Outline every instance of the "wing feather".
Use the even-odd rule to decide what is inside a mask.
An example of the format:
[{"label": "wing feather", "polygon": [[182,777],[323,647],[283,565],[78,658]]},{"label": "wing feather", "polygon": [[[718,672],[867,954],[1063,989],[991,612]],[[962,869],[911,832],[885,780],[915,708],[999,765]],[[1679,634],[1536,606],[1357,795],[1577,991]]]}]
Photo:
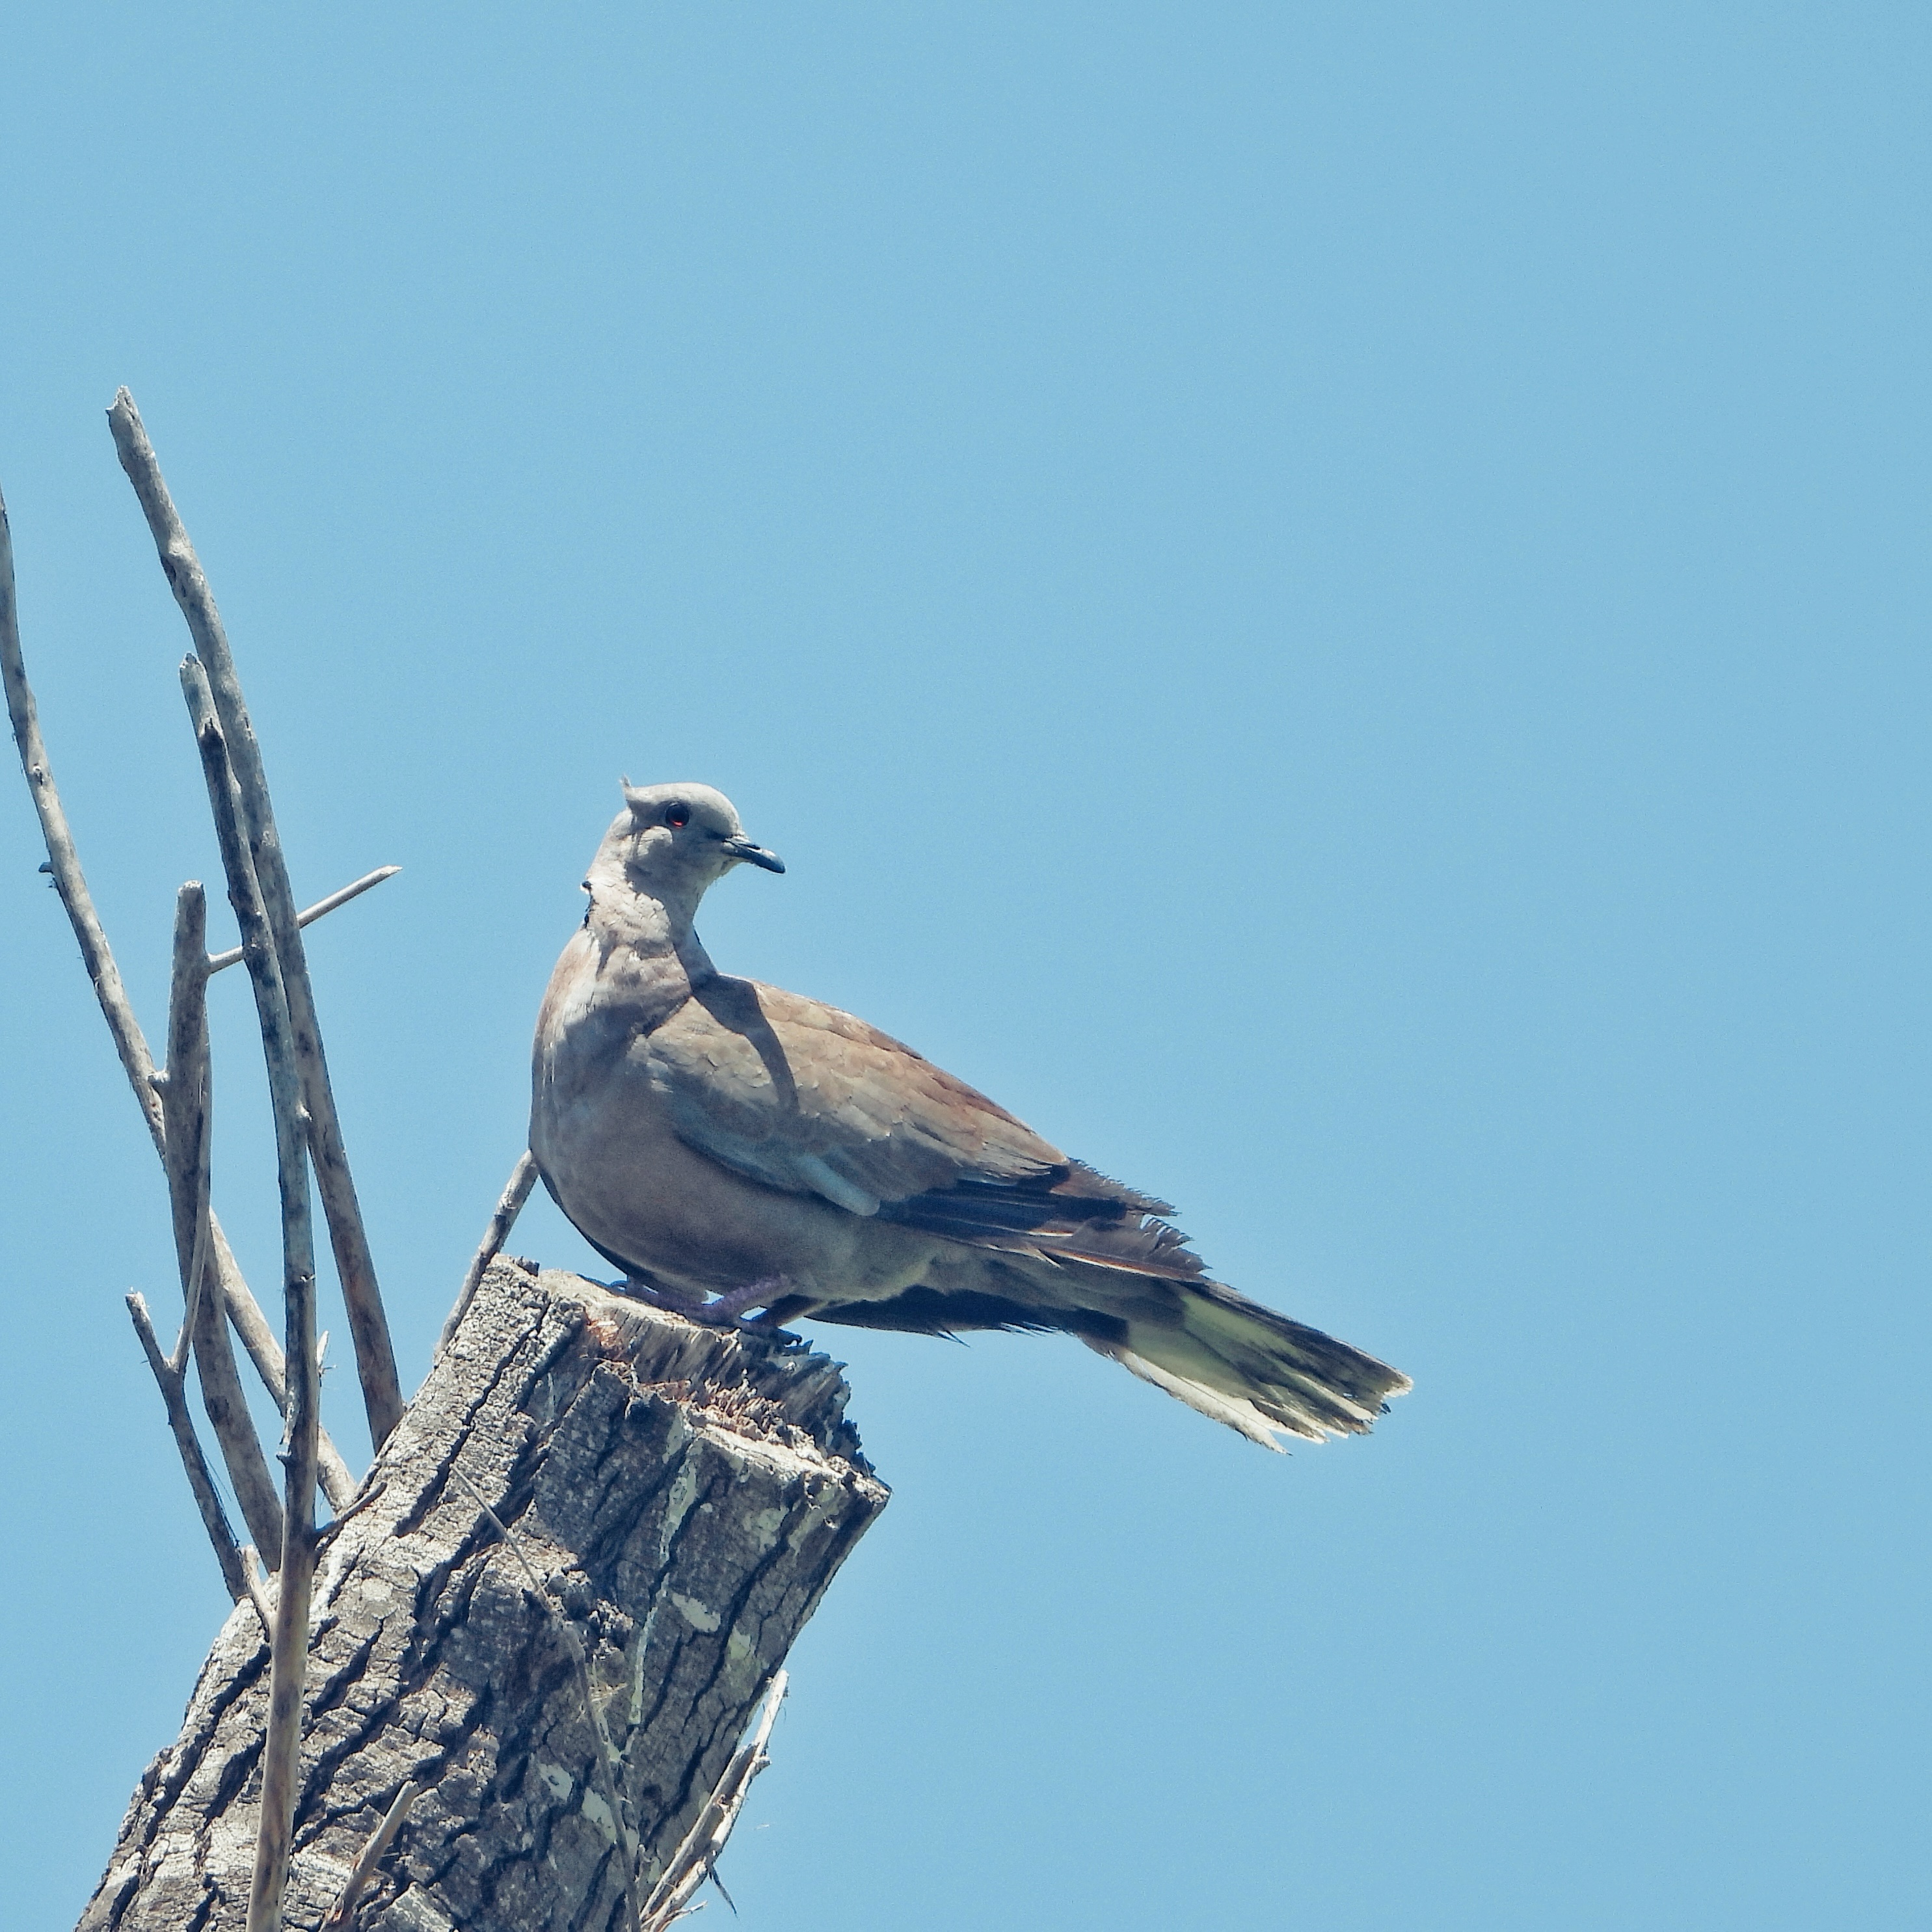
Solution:
[{"label": "wing feather", "polygon": [[862,1215],[961,1180],[1010,1183],[1066,1166],[1066,1156],[1004,1109],[893,1039],[838,1010],[760,984],[722,976],[710,982],[638,1043],[654,1084],[668,1102],[674,1129],[688,1144],[754,1180],[788,1192],[814,1195]]},{"label": "wing feather", "polygon": [[972,1246],[1040,1260],[1086,1263],[1139,1276],[1187,1281],[1202,1276],[1203,1263],[1164,1218],[1172,1209],[1069,1158],[992,1101],[889,1036],[838,1010],[760,983],[720,977],[708,982],[640,1043],[678,1136],[695,1149],[760,1183]]}]

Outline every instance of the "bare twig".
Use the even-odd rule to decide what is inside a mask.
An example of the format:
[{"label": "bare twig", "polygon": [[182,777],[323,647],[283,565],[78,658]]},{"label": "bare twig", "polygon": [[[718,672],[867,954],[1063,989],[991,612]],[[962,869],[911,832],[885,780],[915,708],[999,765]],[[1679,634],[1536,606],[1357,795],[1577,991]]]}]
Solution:
[{"label": "bare twig", "polygon": [[256,1574],[261,1562],[256,1546],[245,1544],[241,1549],[242,1572],[250,1599],[257,1613],[265,1636],[272,1640],[274,1625],[274,1610],[261,1576]]},{"label": "bare twig", "polygon": [[291,891],[259,749],[219,614],[191,543],[172,502],[153,449],[129,392],[122,388],[108,412],[117,451],[146,514],[164,569],[200,652],[238,794],[238,816],[278,958],[301,1092],[308,1115],[307,1135],[347,1310],[373,1442],[379,1449],[402,1413],[403,1405],[391,1339],[342,1139]]},{"label": "bare twig", "polygon": [[182,1327],[170,1360],[178,1370],[184,1370],[202,1303],[209,1268],[212,1216],[206,1200],[205,1181],[203,1198],[196,1220],[194,1243],[185,1272],[187,1283]]},{"label": "bare twig", "polygon": [[193,1348],[203,1402],[248,1532],[272,1566],[279,1563],[284,1539],[284,1514],[276,1484],[246,1402],[217,1285],[211,1280],[196,1315]]},{"label": "bare twig", "polygon": [[689,1909],[689,1901],[712,1871],[739,1816],[753,1779],[770,1761],[765,1750],[788,1682],[788,1672],[780,1668],[772,1679],[752,1735],[734,1755],[718,1784],[653,1889],[644,1909],[643,1932],[664,1932]]},{"label": "bare twig", "polygon": [[319,1430],[318,1456],[318,1477],[332,1510],[339,1512],[350,1507],[361,1487],[324,1430]]},{"label": "bare twig", "polygon": [[[392,865],[376,868],[297,914],[297,926],[303,928],[400,872],[400,866]],[[242,961],[242,948],[237,946],[209,956],[207,968],[210,974],[223,970]]]},{"label": "bare twig", "polygon": [[240,820],[226,748],[201,664],[190,656],[182,666],[182,682],[200,748],[231,902],[240,926],[262,1034],[274,1124],[282,1215],[289,1402],[282,1457],[285,1471],[282,1552],[272,1648],[270,1710],[262,1755],[262,1796],[247,1923],[248,1932],[279,1932],[292,1828],[316,1544],[314,1518],[320,1378],[315,1341],[315,1282],[302,1084],[280,962]]},{"label": "bare twig", "polygon": [[635,1834],[628,1832],[618,1781],[622,1762],[609,1735],[603,1712],[595,1696],[586,1654],[574,1629],[560,1611],[501,1519],[468,1476],[452,1462],[448,1473],[464,1486],[497,1532],[506,1550],[523,1573],[530,1593],[564,1640],[572,1658],[596,1744],[592,1760],[611,1818],[624,1883],[627,1921],[631,1932],[644,1932],[637,1890]]},{"label": "bare twig", "polygon": [[338,1932],[351,1923],[357,1902],[420,1792],[413,1782],[405,1783],[358,1857],[332,1909],[323,1922],[322,1932]]},{"label": "bare twig", "polygon": [[159,1098],[151,1082],[154,1068],[91,898],[52,774],[21,652],[10,535],[3,498],[0,500],[0,671],[14,735],[42,827],[52,880],[68,916],[102,1010],[158,1150],[162,1147],[164,1131]]},{"label": "bare twig", "polygon": [[165,1072],[153,1076],[160,1094],[164,1126],[162,1156],[169,1188],[176,1246],[183,1290],[184,1312],[180,1339],[169,1360],[177,1375],[184,1368],[203,1285],[208,1260],[212,1094],[205,994],[208,972],[206,951],[206,896],[200,884],[191,880],[181,887],[177,896]]},{"label": "bare twig", "polygon": [[438,1342],[439,1352],[448,1346],[475,1294],[485,1271],[505,1243],[538,1176],[535,1157],[526,1149],[515,1166],[484,1232],[484,1237],[466,1272],[454,1304],[442,1328]]},{"label": "bare twig", "polygon": [[[286,1418],[288,1400],[284,1354],[268,1321],[243,1279],[217,1220],[213,1224],[216,1276],[230,1320],[278,1412]],[[324,1430],[318,1430],[318,1476],[332,1508],[338,1513],[349,1508],[360,1486]]]},{"label": "bare twig", "polygon": [[154,1078],[161,1096],[165,1132],[163,1148],[184,1298],[183,1327],[169,1366],[179,1376],[193,1346],[206,1408],[250,1534],[278,1559],[282,1540],[282,1511],[240,1384],[220,1298],[206,1293],[212,1240],[208,1198],[212,1098],[206,1020],[206,897],[199,882],[189,882],[178,894],[169,1014],[168,1066]]},{"label": "bare twig", "polygon": [[238,1603],[250,1595],[249,1576],[194,1431],[185,1400],[182,1376],[171,1367],[159,1344],[142,1296],[130,1290],[126,1298],[135,1329],[163,1398],[170,1430],[176,1439],[193,1494],[232,1599]]},{"label": "bare twig", "polygon": [[[285,1474],[283,1540],[272,1634],[270,1703],[262,1756],[263,1780],[246,1932],[280,1932],[298,1786],[299,1757],[311,1606],[316,1568],[316,1534],[314,1521],[315,1414],[320,1390],[320,1366],[311,1352],[305,1351],[308,1368],[294,1378],[290,1414],[282,1454]],[[314,1321],[314,1282],[310,1276],[305,1294],[290,1286],[291,1328]]]}]

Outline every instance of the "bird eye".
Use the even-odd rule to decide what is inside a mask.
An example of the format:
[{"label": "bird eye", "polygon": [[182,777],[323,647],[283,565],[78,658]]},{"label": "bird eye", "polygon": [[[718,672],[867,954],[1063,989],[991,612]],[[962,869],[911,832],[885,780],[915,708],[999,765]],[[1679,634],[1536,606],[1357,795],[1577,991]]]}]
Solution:
[{"label": "bird eye", "polygon": [[671,828],[681,828],[688,823],[691,814],[689,806],[682,801],[668,806],[664,813],[664,823]]}]

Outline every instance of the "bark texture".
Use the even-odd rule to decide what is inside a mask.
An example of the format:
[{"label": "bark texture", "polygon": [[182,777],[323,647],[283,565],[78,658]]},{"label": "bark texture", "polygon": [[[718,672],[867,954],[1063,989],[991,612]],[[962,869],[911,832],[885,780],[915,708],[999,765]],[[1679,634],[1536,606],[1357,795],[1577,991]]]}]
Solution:
[{"label": "bark texture", "polygon": [[[698,1327],[567,1275],[500,1259],[494,1265],[349,1513],[325,1534],[315,1597],[287,1924],[317,1928],[371,1832],[406,1780],[424,1789],[353,1922],[365,1932],[604,1932],[625,1924],[624,1862],[638,1851],[640,1895],[648,1890],[720,1776],[759,1696],[847,1553],[887,1500],[842,1414],[848,1392],[836,1365],[796,1343]],[[260,1802],[269,1652],[256,1611],[244,1604],[231,1614],[201,1672],[178,1740],[145,1774],[81,1932],[225,1932],[244,1923]],[[612,1819],[593,1755],[601,1750],[567,1640],[467,1484],[488,1502],[580,1642],[614,1753],[622,1819]]]}]

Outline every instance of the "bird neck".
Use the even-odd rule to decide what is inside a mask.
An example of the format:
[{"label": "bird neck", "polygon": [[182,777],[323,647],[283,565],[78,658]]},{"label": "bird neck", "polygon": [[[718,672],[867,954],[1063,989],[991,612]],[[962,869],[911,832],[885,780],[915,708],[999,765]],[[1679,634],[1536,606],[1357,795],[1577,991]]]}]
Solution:
[{"label": "bird neck", "polygon": [[691,894],[688,905],[668,895],[661,897],[637,888],[628,880],[594,872],[585,884],[591,899],[585,923],[605,961],[622,954],[636,962],[651,977],[681,976],[692,989],[716,976],[716,970],[695,932],[692,921],[701,891]]}]

